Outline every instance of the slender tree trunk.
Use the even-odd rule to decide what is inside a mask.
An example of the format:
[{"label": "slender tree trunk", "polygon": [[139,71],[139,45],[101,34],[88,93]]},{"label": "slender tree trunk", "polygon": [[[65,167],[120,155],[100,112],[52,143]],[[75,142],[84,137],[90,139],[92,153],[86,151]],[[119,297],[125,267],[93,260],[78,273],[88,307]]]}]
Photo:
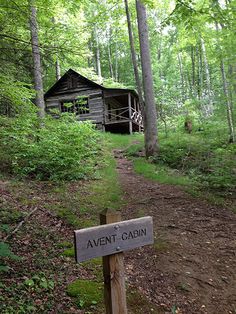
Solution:
[{"label": "slender tree trunk", "polygon": [[197,86],[197,96],[199,101],[201,101],[201,97],[202,93],[201,88],[202,87],[201,82],[201,55],[200,57],[201,53],[201,48],[200,50],[198,44],[196,47],[196,51],[197,67],[197,82],[196,80]]},{"label": "slender tree trunk", "polygon": [[136,0],[136,4],[138,27],[139,36],[141,59],[143,79],[144,94],[145,100],[145,115],[146,119],[145,130],[145,150],[147,158],[151,156],[156,156],[158,152],[158,147],[157,124],[157,115],[155,103],[153,81],[149,44],[148,33],[148,27],[147,23],[146,10],[143,4],[138,0]]},{"label": "slender tree trunk", "polygon": [[201,43],[201,47],[203,55],[204,65],[205,69],[206,81],[207,90],[208,98],[208,105],[205,106],[205,112],[206,116],[209,116],[213,114],[213,106],[211,88],[211,83],[209,67],[207,59],[205,44],[203,38],[200,38]]},{"label": "slender tree trunk", "polygon": [[55,65],[56,69],[56,80],[59,80],[61,77],[61,73],[60,64],[58,59],[57,57]]},{"label": "slender tree trunk", "polygon": [[226,99],[227,111],[227,117],[229,129],[230,138],[229,141],[233,143],[235,143],[236,139],[235,137],[235,133],[233,121],[233,115],[232,104],[230,100],[230,96],[227,79],[226,77],[225,70],[224,62],[225,61],[221,60],[221,65],[220,65],[222,77],[223,84],[223,88]]},{"label": "slender tree trunk", "polygon": [[192,83],[193,91],[195,91],[195,61],[194,48],[195,47],[191,46],[191,57],[192,73]]},{"label": "slender tree trunk", "polygon": [[38,36],[37,13],[35,5],[34,0],[29,0],[30,12],[30,21],[31,41],[32,49],[33,63],[34,85],[34,86],[36,93],[36,104],[39,108],[38,113],[39,117],[42,118],[45,116],[45,108],[44,95],[43,88],[42,73],[39,44],[38,37]]},{"label": "slender tree trunk", "polygon": [[185,84],[184,75],[182,62],[181,53],[178,53],[177,57],[178,57],[179,68],[181,81],[181,87],[182,103],[184,104],[186,99],[186,95]]},{"label": "slender tree trunk", "polygon": [[142,114],[144,118],[144,127],[145,125],[145,118],[144,103],[142,93],[142,89],[141,82],[138,71],[138,67],[135,49],[133,35],[132,31],[132,27],[130,17],[128,4],[128,0],[124,0],[126,12],[127,22],[128,27],[129,39],[130,44],[131,52],[133,67],[135,78],[136,86],[138,91],[139,101],[141,108]]},{"label": "slender tree trunk", "polygon": [[116,39],[115,46],[115,81],[118,81],[118,44]]},{"label": "slender tree trunk", "polygon": [[113,80],[114,78],[113,67],[112,60],[111,45],[110,46],[111,35],[111,31],[110,28],[108,33],[107,31],[108,43],[108,60],[109,66],[110,76]]},{"label": "slender tree trunk", "polygon": [[101,80],[102,75],[101,72],[101,68],[100,53],[100,47],[98,35],[96,29],[95,31],[96,47],[96,58],[97,70],[97,74]]},{"label": "slender tree trunk", "polygon": [[[229,140],[231,143],[235,143],[236,141],[235,131],[234,127],[233,116],[233,110],[231,101],[230,97],[230,93],[227,80],[225,69],[224,62],[222,55],[220,57],[220,65],[222,80],[223,84],[223,88],[226,100],[227,113],[227,117],[229,132]],[[217,21],[215,24],[217,33],[219,33],[219,27]]]}]

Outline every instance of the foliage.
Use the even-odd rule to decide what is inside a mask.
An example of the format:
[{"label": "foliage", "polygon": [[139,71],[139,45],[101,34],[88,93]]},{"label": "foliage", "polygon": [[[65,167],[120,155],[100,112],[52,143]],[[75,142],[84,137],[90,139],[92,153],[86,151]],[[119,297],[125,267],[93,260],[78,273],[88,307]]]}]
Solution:
[{"label": "foliage", "polygon": [[28,85],[22,82],[13,80],[10,76],[8,76],[0,74],[0,114],[8,116],[13,116],[17,113],[26,111],[28,109],[33,107],[30,106],[33,93],[31,89],[30,90],[30,85]]},{"label": "foliage", "polygon": [[9,270],[9,266],[7,266],[7,260],[16,260],[14,261],[20,260],[20,257],[14,254],[11,250],[8,244],[4,242],[0,242],[0,272],[8,271]]},{"label": "foliage", "polygon": [[63,114],[57,119],[47,116],[43,122],[43,127],[40,127],[36,114],[26,113],[24,115],[20,115],[16,118],[12,119],[1,117],[0,121],[1,149],[1,162],[4,168],[22,177],[29,177],[44,180],[73,180],[91,177],[94,173],[95,168],[101,165],[103,157],[102,140],[98,132],[95,131],[91,123],[87,122],[83,123],[78,123],[70,114]]},{"label": "foliage", "polygon": [[[198,181],[202,187],[212,190],[224,192],[232,192],[236,185],[236,176],[232,172],[235,167],[235,155],[236,149],[235,145],[228,144],[221,138],[217,136],[217,130],[212,127],[191,135],[180,133],[176,133],[169,136],[169,137],[162,140],[160,152],[157,162],[168,166],[174,169],[177,169]],[[223,132],[218,131],[222,134]]]},{"label": "foliage", "polygon": [[40,273],[39,275],[35,274],[32,278],[25,279],[24,284],[26,287],[32,290],[37,290],[41,291],[42,289],[45,291],[49,290],[53,290],[54,288],[54,281],[45,277],[44,273]]}]

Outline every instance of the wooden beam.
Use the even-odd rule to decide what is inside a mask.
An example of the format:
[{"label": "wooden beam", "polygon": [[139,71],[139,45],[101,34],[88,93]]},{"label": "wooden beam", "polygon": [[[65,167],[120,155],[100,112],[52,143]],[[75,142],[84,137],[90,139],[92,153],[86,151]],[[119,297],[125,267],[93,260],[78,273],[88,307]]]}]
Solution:
[{"label": "wooden beam", "polygon": [[[127,314],[126,294],[125,290],[124,261],[123,253],[112,254],[114,255],[103,256],[103,264],[104,286],[104,298],[105,302],[106,314]],[[111,210],[104,210],[100,215],[100,224],[106,224],[113,223],[121,221],[121,217],[120,213],[115,212]]]},{"label": "wooden beam", "polygon": [[137,111],[138,111],[137,108],[137,102],[135,96],[134,99],[134,110]]},{"label": "wooden beam", "polygon": [[129,114],[129,121],[130,119],[129,124],[129,133],[131,134],[133,133],[132,126],[132,121],[131,117],[132,113],[131,100],[131,93],[128,93],[128,100]]}]

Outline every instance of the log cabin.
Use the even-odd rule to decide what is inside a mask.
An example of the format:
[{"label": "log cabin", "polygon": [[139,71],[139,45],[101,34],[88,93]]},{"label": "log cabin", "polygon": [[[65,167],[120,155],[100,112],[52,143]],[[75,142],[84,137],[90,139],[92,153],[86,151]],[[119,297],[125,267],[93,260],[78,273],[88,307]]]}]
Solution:
[{"label": "log cabin", "polygon": [[143,131],[143,119],[137,93],[133,90],[129,89],[113,88],[108,88],[94,82],[85,77],[70,68],[45,94],[45,103],[47,112],[57,109],[61,112],[74,112],[78,121],[83,121],[90,120],[95,124],[98,129],[115,133],[130,133]]}]

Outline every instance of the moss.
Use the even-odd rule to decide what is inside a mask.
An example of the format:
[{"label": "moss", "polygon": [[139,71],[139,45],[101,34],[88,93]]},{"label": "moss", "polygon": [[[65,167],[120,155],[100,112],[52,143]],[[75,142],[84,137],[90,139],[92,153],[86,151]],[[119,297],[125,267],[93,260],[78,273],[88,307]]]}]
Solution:
[{"label": "moss", "polygon": [[82,261],[83,266],[85,266],[89,268],[90,267],[94,268],[92,267],[97,266],[101,266],[102,264],[102,258],[100,257],[96,257],[98,258],[94,258],[90,260],[83,262]]},{"label": "moss", "polygon": [[97,304],[102,304],[103,298],[103,287],[102,283],[94,282],[96,281],[84,280],[78,279],[68,285],[67,290],[67,294],[72,297],[76,298],[76,303],[79,307],[88,308]]},{"label": "moss", "polygon": [[72,248],[73,247],[73,243],[66,241],[64,241],[59,243],[56,245],[60,248]]},{"label": "moss", "polygon": [[74,247],[70,248],[67,248],[67,249],[63,251],[62,255],[68,257],[74,257],[75,255]]}]

